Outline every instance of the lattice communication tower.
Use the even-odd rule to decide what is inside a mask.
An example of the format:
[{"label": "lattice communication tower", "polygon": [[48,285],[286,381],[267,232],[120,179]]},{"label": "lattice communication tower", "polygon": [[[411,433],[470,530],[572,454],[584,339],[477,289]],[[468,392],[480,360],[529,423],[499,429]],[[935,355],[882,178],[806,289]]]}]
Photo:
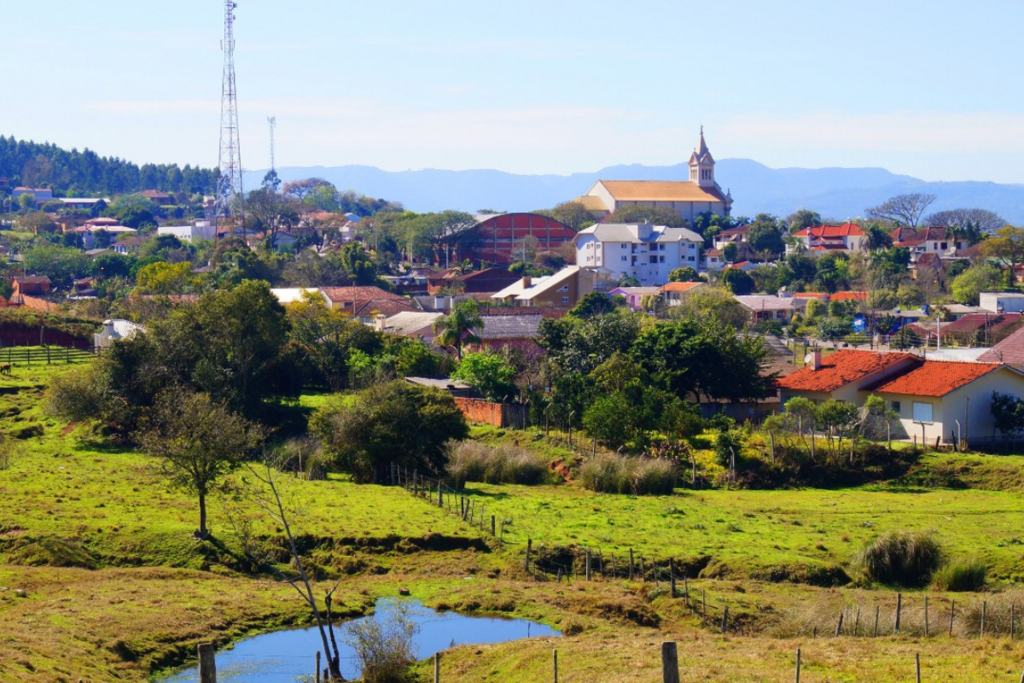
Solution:
[{"label": "lattice communication tower", "polygon": [[233,32],[234,14],[237,4],[234,0],[224,0],[224,34],[221,45],[224,55],[222,85],[221,118],[219,156],[219,175],[217,189],[215,218],[218,229],[231,215],[232,200],[237,196],[243,196],[242,173],[239,132],[237,98],[234,58],[235,41]]},{"label": "lattice communication tower", "polygon": [[270,138],[270,171],[276,171],[275,158],[275,140],[274,140],[276,125],[276,117],[270,116],[268,119]]}]

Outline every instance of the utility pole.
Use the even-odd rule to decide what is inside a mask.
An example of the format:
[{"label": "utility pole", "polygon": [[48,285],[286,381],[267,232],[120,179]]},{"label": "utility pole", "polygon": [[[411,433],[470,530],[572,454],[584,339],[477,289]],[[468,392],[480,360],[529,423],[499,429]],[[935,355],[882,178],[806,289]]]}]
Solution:
[{"label": "utility pole", "polygon": [[[218,163],[219,173],[217,185],[214,224],[217,237],[221,225],[226,223],[227,219],[231,214],[231,202],[236,197],[243,197],[242,171],[240,147],[236,83],[234,63],[234,54],[235,42],[233,32],[234,14],[237,4],[234,0],[224,0],[224,33],[221,46],[224,55],[222,79],[222,90],[219,159]],[[239,215],[243,233],[244,240],[244,216]]]}]

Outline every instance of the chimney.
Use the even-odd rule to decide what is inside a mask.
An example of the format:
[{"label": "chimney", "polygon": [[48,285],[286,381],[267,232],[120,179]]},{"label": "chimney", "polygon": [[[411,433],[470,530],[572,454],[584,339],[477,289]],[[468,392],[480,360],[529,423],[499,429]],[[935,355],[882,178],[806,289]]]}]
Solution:
[{"label": "chimney", "polygon": [[805,365],[810,367],[814,371],[821,369],[822,353],[820,349],[815,349],[807,354],[804,359]]},{"label": "chimney", "polygon": [[379,332],[383,332],[385,328],[385,322],[386,318],[384,314],[379,313],[374,316],[374,326],[375,330]]},{"label": "chimney", "polygon": [[529,276],[524,276],[522,279],[522,285],[524,289],[532,286],[532,278]]}]

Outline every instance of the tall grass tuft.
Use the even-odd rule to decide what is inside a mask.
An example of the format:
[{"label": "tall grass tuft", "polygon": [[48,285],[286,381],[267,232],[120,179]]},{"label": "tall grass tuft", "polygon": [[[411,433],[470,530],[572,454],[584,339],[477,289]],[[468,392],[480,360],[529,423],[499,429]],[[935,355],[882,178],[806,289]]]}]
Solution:
[{"label": "tall grass tuft", "polygon": [[626,457],[612,454],[603,454],[584,463],[579,470],[579,478],[584,487],[595,492],[620,493],[638,495],[664,495],[671,494],[677,482],[678,474],[676,465],[668,460]]},{"label": "tall grass tuft", "polygon": [[899,531],[883,534],[865,547],[858,557],[859,563],[871,580],[882,584],[915,587],[927,585],[934,573],[941,563],[941,551],[938,543],[930,533]]},{"label": "tall grass tuft", "polygon": [[953,592],[977,592],[984,588],[986,580],[987,568],[983,563],[975,559],[949,561],[941,567],[934,576],[933,585],[937,590]]},{"label": "tall grass tuft", "polygon": [[447,448],[448,456],[447,470],[457,487],[462,487],[469,481],[493,484],[512,484],[533,485],[547,482],[550,478],[550,474],[544,461],[536,455],[522,449],[504,445],[494,448],[472,441],[450,442]]}]

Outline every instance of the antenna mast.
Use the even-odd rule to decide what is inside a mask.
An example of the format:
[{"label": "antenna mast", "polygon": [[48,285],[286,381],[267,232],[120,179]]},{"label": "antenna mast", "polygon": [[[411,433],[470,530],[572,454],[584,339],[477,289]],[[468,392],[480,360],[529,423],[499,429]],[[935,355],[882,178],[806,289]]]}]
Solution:
[{"label": "antenna mast", "polygon": [[[224,55],[222,85],[221,118],[219,154],[219,174],[217,188],[215,212],[215,229],[218,236],[221,224],[226,222],[231,213],[231,202],[237,196],[243,196],[242,178],[234,56],[235,41],[233,33],[234,13],[237,3],[232,0],[224,0],[224,34],[221,46]],[[244,239],[244,221],[242,221],[243,233]]]},{"label": "antenna mast", "polygon": [[270,116],[268,119],[270,135],[270,171],[276,171],[275,158],[275,144],[274,140],[276,125],[276,117]]}]

